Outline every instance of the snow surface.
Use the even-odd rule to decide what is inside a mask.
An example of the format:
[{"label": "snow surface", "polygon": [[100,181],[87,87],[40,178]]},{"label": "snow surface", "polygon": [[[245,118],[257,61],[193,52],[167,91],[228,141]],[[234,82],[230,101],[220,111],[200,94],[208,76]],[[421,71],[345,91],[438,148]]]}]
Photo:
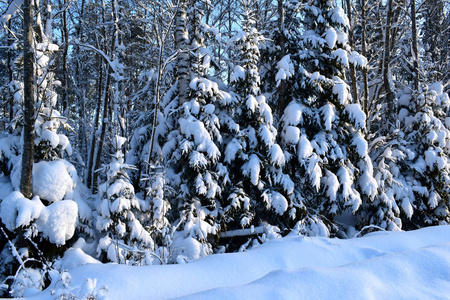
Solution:
[{"label": "snow surface", "polygon": [[51,290],[56,293],[69,292],[78,297],[91,293],[104,296],[109,299],[166,299],[170,298],[191,299],[448,299],[450,292],[450,226],[438,226],[407,232],[378,232],[369,234],[363,237],[344,240],[300,236],[292,234],[284,238],[270,241],[257,248],[241,253],[211,255],[185,264],[174,265],[135,267],[113,264],[101,264],[85,255],[81,249],[70,250],[58,265],[67,268],[65,272],[53,278],[52,285],[47,290],[27,299],[52,299]]}]

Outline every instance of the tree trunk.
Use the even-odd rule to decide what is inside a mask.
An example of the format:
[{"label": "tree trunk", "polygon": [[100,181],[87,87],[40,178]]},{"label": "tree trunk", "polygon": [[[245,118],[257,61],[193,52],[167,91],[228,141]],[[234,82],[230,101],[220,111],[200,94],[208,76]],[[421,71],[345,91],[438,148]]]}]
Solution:
[{"label": "tree trunk", "polygon": [[413,60],[414,82],[414,88],[417,92],[419,89],[419,72],[418,51],[417,33],[416,16],[416,11],[415,0],[411,0],[411,7],[412,35],[412,50]]},{"label": "tree trunk", "polygon": [[62,112],[65,117],[69,117],[68,104],[68,72],[67,63],[68,55],[69,37],[69,33],[67,23],[67,9],[64,9],[68,4],[68,0],[64,0],[64,8],[63,15],[62,20],[63,26],[62,33],[64,41],[63,56],[63,63],[62,70],[63,74],[62,83],[62,108],[63,108]]},{"label": "tree trunk", "polygon": [[[105,95],[103,103],[103,112],[101,122],[101,129],[100,138],[98,142],[94,157],[95,157],[95,163],[93,171],[93,183],[92,188],[96,190],[98,179],[98,174],[94,172],[100,167],[101,160],[101,156],[103,151],[103,147],[105,142],[105,137],[109,122],[108,117],[108,113],[110,109],[111,93],[112,88],[111,83],[111,76],[110,71],[113,71],[108,63],[106,75]],[[113,60],[115,51],[118,33],[118,18],[116,8],[116,1],[114,0],[112,2],[112,14],[114,25],[112,32],[110,50],[111,56],[110,54],[111,61]]]},{"label": "tree trunk", "polygon": [[186,5],[187,6],[186,0],[181,0],[180,5],[177,11],[175,18],[175,36],[176,48],[182,51],[178,58],[177,63],[177,71],[179,98],[179,103],[181,104],[189,101],[190,79],[190,75],[189,71],[190,67],[190,59],[187,44],[187,37],[188,35],[186,27],[187,25]]},{"label": "tree trunk", "polygon": [[[75,52],[75,72],[74,81],[76,86],[77,104],[78,104],[77,111],[79,123],[78,129],[77,139],[82,158],[85,163],[88,159],[87,157],[88,153],[87,144],[88,143],[87,139],[88,135],[87,133],[86,116],[86,90],[83,85],[82,81],[83,81],[82,71],[83,69],[79,59],[80,51],[80,47],[75,47],[74,54]],[[84,5],[85,1],[82,0],[81,4],[81,8],[80,12],[78,25],[77,36],[80,41],[83,34],[83,26],[82,22],[84,13]],[[86,168],[84,171],[86,172]]]},{"label": "tree trunk", "polygon": [[[362,43],[361,47],[362,55],[368,59],[367,54],[367,26],[366,28],[367,17],[366,2],[365,0],[361,0],[361,15],[362,37]],[[368,116],[369,99],[368,76],[367,71],[367,67],[364,67],[362,71],[363,77],[363,110]]]},{"label": "tree trunk", "polygon": [[393,10],[393,0],[388,0],[387,7],[387,15],[385,29],[385,39],[383,55],[383,84],[385,89],[386,97],[386,102],[388,109],[388,117],[389,121],[394,119],[394,95],[390,87],[389,74],[390,51],[391,45],[391,25]]},{"label": "tree trunk", "polygon": [[[12,44],[13,40],[11,36],[10,32],[8,32],[8,44],[7,59],[8,79],[8,83],[11,83],[13,79],[13,70],[12,65],[13,67],[12,60],[11,49],[9,48]],[[14,96],[11,92],[11,94],[7,93],[10,95],[9,100],[9,121],[11,122],[13,118]],[[8,28],[11,28],[11,20],[9,20],[8,23]]]},{"label": "tree trunk", "polygon": [[33,166],[34,144],[34,79],[34,62],[33,39],[33,28],[32,24],[33,18],[33,8],[31,2],[33,0],[24,0],[23,6],[24,30],[23,40],[24,44],[23,58],[24,64],[23,77],[24,75],[24,111],[23,138],[24,142],[22,158],[22,163],[20,183],[20,190],[23,195],[28,198],[31,198],[32,194],[32,174]]},{"label": "tree trunk", "polygon": [[88,188],[93,188],[93,175],[95,170],[94,167],[94,156],[95,152],[96,144],[97,131],[99,122],[101,108],[102,100],[103,73],[103,58],[98,54],[99,60],[99,72],[97,96],[97,102],[95,114],[92,131],[90,140],[88,160],[86,183]]},{"label": "tree trunk", "polygon": [[[353,101],[354,103],[358,103],[358,95],[357,90],[356,73],[355,66],[352,64],[349,65],[350,69],[351,85],[351,89]],[[348,31],[349,33],[349,43],[351,48],[353,49],[354,45],[354,41],[352,23],[352,19],[351,4],[350,0],[346,0],[347,11],[347,15],[349,19],[349,21],[350,27]],[[361,103],[362,105],[360,106],[364,107],[363,103]]]},{"label": "tree trunk", "polygon": [[[278,0],[278,29],[280,33],[280,37],[279,44],[281,50],[279,58],[280,61],[286,54],[286,45],[285,47],[286,40],[284,32],[285,22],[285,14],[283,6],[283,0]],[[282,115],[285,109],[288,104],[287,97],[287,85],[286,80],[281,80],[281,81],[278,87],[278,111],[280,116]]]}]

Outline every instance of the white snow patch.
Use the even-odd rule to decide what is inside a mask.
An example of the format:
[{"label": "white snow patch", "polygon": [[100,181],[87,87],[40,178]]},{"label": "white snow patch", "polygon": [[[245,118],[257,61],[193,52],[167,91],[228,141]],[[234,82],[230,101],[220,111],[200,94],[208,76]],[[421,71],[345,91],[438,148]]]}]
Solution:
[{"label": "white snow patch", "polygon": [[0,216],[2,221],[5,225],[8,230],[13,231],[18,227],[31,225],[29,224],[40,216],[41,212],[45,207],[40,200],[39,197],[35,197],[31,200],[27,199],[19,192],[15,191],[2,200],[0,204]]},{"label": "white snow patch", "polygon": [[298,144],[298,158],[300,163],[311,156],[313,152],[313,149],[310,142],[306,136],[307,135],[302,135]]},{"label": "white snow patch", "polygon": [[337,34],[335,29],[331,27],[329,27],[326,32],[325,39],[327,44],[330,49],[332,49],[335,47],[337,40]]},{"label": "white snow patch", "polygon": [[[242,253],[218,254],[202,258],[192,263],[162,266],[133,267],[115,264],[87,264],[70,270],[70,286],[78,291],[84,287],[87,278],[97,278],[97,286],[106,286],[109,292],[107,296],[111,299],[169,299],[181,297],[181,299],[334,299],[371,299],[375,297],[382,299],[446,299],[450,293],[450,286],[445,279],[450,277],[450,226],[426,227],[415,231],[377,232],[369,234],[361,238],[345,239],[332,239],[320,237],[306,237],[293,234],[281,239],[272,240],[259,247]],[[51,292],[61,280],[55,279],[49,288],[29,299],[52,299]],[[186,242],[185,249],[196,247]],[[147,287],[151,281],[151,288]]]},{"label": "white snow patch", "polygon": [[47,207],[43,208],[39,217],[36,221],[38,231],[41,232],[43,237],[48,238],[49,241],[57,245],[62,245],[74,235],[78,212],[78,206],[73,200],[64,200],[53,203]]},{"label": "white snow patch", "polygon": [[343,9],[341,7],[337,6],[338,7],[333,8],[331,12],[331,19],[332,21],[341,25],[345,27],[350,27],[349,19],[348,19],[347,15]]},{"label": "white snow patch", "polygon": [[336,78],[335,81],[335,85],[334,85],[332,90],[333,94],[337,95],[338,101],[339,99],[340,104],[345,105],[346,105],[351,97],[349,93],[349,88],[347,84],[345,82],[338,78]]},{"label": "white snow patch", "polygon": [[261,162],[257,155],[255,154],[251,154],[253,155],[250,155],[249,161],[243,165],[243,174],[248,177],[249,177],[252,184],[256,186],[257,186],[259,182],[261,166]]},{"label": "white snow patch", "polygon": [[77,179],[75,168],[71,164],[64,160],[58,160],[54,161],[44,161],[34,164],[33,173],[33,182],[32,186],[33,194],[37,195],[42,199],[53,202],[62,200],[66,194],[72,191],[75,187]]},{"label": "white snow patch", "polygon": [[288,202],[284,196],[278,192],[276,191],[265,191],[262,196],[268,208],[273,208],[277,214],[282,215],[288,208]]},{"label": "white snow patch", "polygon": [[283,131],[283,138],[285,143],[294,145],[298,143],[300,138],[300,130],[298,127],[292,126],[286,126]]},{"label": "white snow patch", "polygon": [[365,128],[366,120],[366,115],[362,110],[360,105],[358,104],[350,104],[346,106],[344,110],[348,115],[350,119],[358,130],[359,129]]},{"label": "white snow patch", "polygon": [[283,119],[286,125],[298,126],[296,125],[301,124],[302,124],[303,119],[302,118],[302,107],[299,103],[295,102],[291,102],[286,108],[284,112]]},{"label": "white snow patch", "polygon": [[278,144],[275,144],[271,147],[270,152],[270,159],[272,164],[278,166],[284,166],[285,162],[285,156],[282,149],[281,148]]},{"label": "white snow patch", "polygon": [[337,193],[340,184],[338,179],[337,176],[328,170],[326,170],[325,174],[322,178],[323,182],[326,187],[326,194],[332,202],[336,201]]},{"label": "white snow patch", "polygon": [[277,86],[279,86],[282,80],[286,80],[293,76],[294,74],[294,66],[291,60],[289,55],[285,55],[277,64],[277,67],[278,71],[275,79],[277,83]]},{"label": "white snow patch", "polygon": [[[334,105],[330,104],[332,103],[328,103],[326,104],[320,108],[320,113],[322,114],[325,127],[326,131],[330,131],[332,127],[332,123],[333,123],[336,117],[336,113]],[[333,90],[334,92],[334,88],[333,86]]]},{"label": "white snow patch", "polygon": [[364,68],[366,67],[368,62],[366,58],[357,52],[356,51],[352,51],[348,57],[349,62],[356,67],[360,68]]},{"label": "white snow patch", "polygon": [[353,135],[352,141],[352,145],[355,146],[357,152],[360,158],[366,157],[368,149],[368,144],[367,142],[361,134],[357,133]]},{"label": "white snow patch", "polygon": [[237,81],[241,79],[244,80],[245,78],[245,69],[242,67],[238,65],[237,64],[234,68],[230,78],[231,83],[232,82]]}]

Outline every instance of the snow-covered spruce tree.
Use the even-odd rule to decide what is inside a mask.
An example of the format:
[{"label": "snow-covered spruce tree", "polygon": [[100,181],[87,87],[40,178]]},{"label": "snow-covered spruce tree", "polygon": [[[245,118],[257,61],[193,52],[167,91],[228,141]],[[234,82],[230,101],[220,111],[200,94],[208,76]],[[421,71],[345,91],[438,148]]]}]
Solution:
[{"label": "snow-covered spruce tree", "polygon": [[[180,55],[177,64],[177,74],[178,80],[175,87],[167,93],[164,102],[165,109],[164,114],[166,118],[164,123],[166,134],[165,141],[162,151],[165,162],[167,185],[171,190],[174,213],[172,217],[179,220],[179,231],[182,235],[180,249],[184,248],[184,255],[191,259],[201,257],[212,253],[212,248],[219,236],[219,223],[220,197],[223,188],[227,182],[228,174],[227,170],[219,160],[222,155],[219,147],[222,143],[221,126],[220,121],[231,121],[220,108],[232,101],[232,97],[220,88],[215,79],[208,76],[210,67],[211,57],[205,44],[205,37],[210,28],[202,22],[205,5],[204,1],[192,1],[187,3],[188,11],[187,15],[181,13],[177,14],[176,31],[177,43],[181,50],[191,54],[187,57]],[[188,22],[189,35],[180,23]],[[188,77],[190,81],[187,89],[181,89]]]},{"label": "snow-covered spruce tree", "polygon": [[[133,133],[130,145],[130,150],[127,154],[127,162],[137,167],[133,170],[129,170],[132,175],[130,177],[134,187],[138,187],[142,192],[137,192],[136,197],[141,198],[150,205],[150,212],[145,221],[149,232],[155,244],[155,254],[158,255],[162,263],[168,263],[170,259],[169,250],[172,243],[172,227],[167,217],[170,210],[171,206],[165,194],[165,184],[164,167],[161,161],[161,150],[160,141],[165,128],[164,117],[160,110],[156,111],[154,104],[152,109],[148,111],[137,111],[133,113]],[[142,97],[154,95],[154,87],[157,83],[155,72],[153,70],[142,75],[146,82],[144,87],[133,100]],[[149,155],[149,151],[153,151],[153,156]],[[153,150],[152,148],[150,144],[153,143]],[[154,114],[157,113],[156,120]]]},{"label": "snow-covered spruce tree", "polygon": [[99,242],[97,250],[99,257],[104,261],[110,261],[135,265],[147,264],[151,264],[154,257],[150,256],[154,247],[154,243],[143,222],[149,217],[150,208],[148,202],[141,201],[135,197],[133,185],[130,182],[127,170],[133,169],[133,166],[124,163],[124,156],[121,149],[126,140],[124,137],[116,136],[113,141],[112,146],[111,161],[108,165],[104,165],[99,171],[106,173],[106,182],[100,185],[98,194],[100,198],[97,208],[96,228],[100,231],[102,237]]},{"label": "snow-covered spruce tree", "polygon": [[[434,186],[430,181],[418,180],[427,171],[423,170],[410,172],[416,167],[415,160],[421,161],[423,157],[423,142],[416,136],[417,132],[411,129],[412,124],[411,120],[421,110],[418,102],[423,102],[423,97],[427,97],[425,90],[421,91],[419,86],[420,82],[434,82],[433,77],[427,77],[434,72],[427,72],[433,68],[426,67],[426,61],[432,56],[420,57],[417,48],[427,48],[418,39],[416,20],[420,25],[420,15],[415,6],[415,1],[410,1],[410,10],[400,10],[387,5],[385,11],[390,18],[386,19],[387,24],[394,24],[390,30],[392,44],[395,48],[391,52],[385,51],[390,57],[388,61],[384,62],[383,71],[386,65],[391,69],[388,73],[383,72],[384,85],[389,84],[389,89],[397,93],[395,100],[388,102],[395,103],[396,110],[392,110],[393,105],[377,105],[380,100],[385,101],[385,97],[379,95],[382,91],[381,86],[369,90],[373,94],[369,109],[369,133],[372,140],[370,147],[375,170],[374,175],[379,183],[379,194],[372,204],[362,210],[360,215],[362,223],[375,225],[388,230],[394,230],[400,228],[410,229],[430,224],[437,224],[439,218],[429,221],[433,216],[425,222],[424,218],[416,216],[427,206],[418,204],[428,195],[422,195],[423,190],[418,186],[422,186],[428,190]],[[438,118],[443,123],[443,116],[448,108],[444,101],[435,101],[443,104],[442,108],[435,104],[431,105],[433,116]],[[446,176],[437,176],[437,170],[432,178],[437,177],[444,181]],[[445,128],[432,125],[433,130],[445,130]],[[427,126],[422,126],[421,131],[431,130]],[[435,13],[441,8],[437,4]],[[389,35],[387,25],[384,32]],[[404,31],[407,27],[406,34],[398,34]],[[426,109],[425,114],[429,114],[430,109]],[[439,84],[433,88],[439,90]],[[398,115],[398,106],[402,109]],[[421,63],[419,73],[419,58]],[[428,40],[423,37],[422,42]],[[428,213],[432,214],[428,206]],[[441,170],[445,174],[447,170]],[[429,26],[424,22],[425,27]]]},{"label": "snow-covered spruce tree", "polygon": [[372,202],[365,202],[357,214],[357,221],[360,227],[368,226],[368,230],[379,227],[384,230],[399,230],[403,227],[400,215],[402,210],[407,215],[411,212],[410,199],[413,192],[410,185],[400,173],[400,165],[407,159],[406,143],[404,139],[404,133],[400,130],[394,128],[391,133],[385,136],[380,136],[369,144],[369,151],[373,161],[374,169],[374,177],[377,183],[378,188],[378,192],[375,198]]},{"label": "snow-covered spruce tree", "polygon": [[272,111],[260,89],[259,61],[260,55],[258,46],[264,39],[255,27],[252,6],[255,1],[242,0],[240,3],[242,10],[241,16],[242,28],[236,35],[229,40],[229,49],[237,54],[232,58],[236,61],[231,78],[233,88],[238,98],[235,108],[235,122],[239,125],[239,129],[226,147],[224,160],[230,171],[230,178],[232,187],[225,200],[224,209],[227,217],[225,226],[230,229],[238,229],[252,226],[273,225],[284,230],[290,227],[290,221],[292,214],[291,198],[294,184],[288,175],[282,173],[282,168],[285,163],[285,155],[276,141],[277,132],[273,125]]},{"label": "snow-covered spruce tree", "polygon": [[442,84],[436,83],[420,93],[414,92],[411,86],[407,86],[400,91],[397,96],[400,109],[398,117],[398,127],[385,137],[380,137],[374,141],[372,155],[374,159],[375,177],[379,186],[379,194],[371,204],[364,208],[359,215],[361,224],[367,224],[375,225],[387,230],[406,229],[415,229],[423,226],[449,223],[449,196],[447,184],[449,180],[449,174],[448,157],[449,153],[448,142],[448,118],[446,113],[450,104],[447,93],[443,93]]},{"label": "snow-covered spruce tree", "polygon": [[[158,135],[155,134],[155,141],[151,141],[152,137],[155,108],[154,101],[152,101],[152,107],[147,108],[145,104],[147,99],[155,99],[154,88],[156,81],[157,72],[153,68],[152,70],[143,72],[140,77],[139,87],[143,86],[133,97],[132,102],[137,109],[130,111],[130,125],[132,134],[130,142],[130,148],[126,155],[126,161],[137,168],[136,172],[130,173],[133,184],[136,189],[136,193],[139,193],[145,186],[145,182],[141,180],[147,172],[150,147],[150,143],[153,142],[154,152],[157,152],[158,148]],[[159,117],[163,117],[161,113]]]},{"label": "snow-covered spruce tree", "polygon": [[[282,143],[288,162],[288,171],[297,185],[294,201],[297,210],[298,230],[310,234],[329,235],[331,229],[335,228],[333,221],[334,217],[346,211],[357,212],[364,200],[371,201],[375,195],[377,186],[373,176],[372,162],[368,154],[368,145],[363,132],[366,125],[365,116],[359,104],[352,103],[348,85],[343,81],[345,71],[351,63],[357,67],[365,67],[366,60],[357,53],[351,51],[345,31],[349,24],[348,19],[343,10],[333,1],[315,0],[301,8],[305,30],[300,39],[299,51],[293,55],[298,65],[294,71],[298,87],[293,96],[294,100],[285,109],[280,126]],[[276,80],[285,79],[281,77]]]},{"label": "snow-covered spruce tree", "polygon": [[414,93],[405,93],[399,97],[399,103],[401,107],[399,114],[399,119],[402,125],[405,143],[405,157],[400,166],[399,171],[410,191],[409,197],[396,197],[403,211],[402,218],[406,228],[415,228],[429,225],[448,224],[450,220],[449,204],[450,196],[449,190],[450,174],[449,156],[450,152],[450,133],[449,129],[450,123],[447,114],[450,104],[448,94],[443,91],[443,86],[439,83],[434,83],[424,89],[421,93],[414,97]]}]

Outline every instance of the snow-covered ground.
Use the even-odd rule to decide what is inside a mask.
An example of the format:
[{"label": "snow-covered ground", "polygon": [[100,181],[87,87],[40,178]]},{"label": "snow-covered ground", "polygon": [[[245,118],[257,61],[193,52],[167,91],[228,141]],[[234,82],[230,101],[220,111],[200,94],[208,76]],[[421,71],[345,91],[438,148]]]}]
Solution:
[{"label": "snow-covered ground", "polygon": [[96,294],[99,299],[103,295],[110,299],[166,299],[170,298],[191,299],[450,299],[450,226],[438,226],[407,232],[382,232],[372,233],[360,238],[346,240],[292,236],[270,241],[259,247],[243,253],[223,254],[214,255],[184,264],[174,265],[135,267],[113,264],[101,264],[89,258],[79,249],[75,248],[67,252],[65,258],[58,264],[69,271],[54,279],[49,289],[27,299],[53,299],[62,293],[82,298],[90,293]]}]

